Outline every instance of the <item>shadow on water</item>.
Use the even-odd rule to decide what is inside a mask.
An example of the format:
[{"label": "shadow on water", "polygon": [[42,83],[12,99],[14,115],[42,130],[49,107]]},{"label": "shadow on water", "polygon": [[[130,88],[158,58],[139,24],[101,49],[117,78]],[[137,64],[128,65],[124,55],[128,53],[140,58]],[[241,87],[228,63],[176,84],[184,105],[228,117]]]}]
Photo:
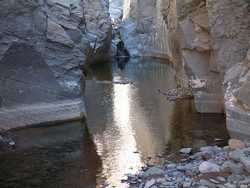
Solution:
[{"label": "shadow on water", "polygon": [[[50,187],[57,188],[96,188],[107,187],[126,188],[127,184],[122,184],[121,181],[127,173],[136,173],[147,163],[150,156],[152,160],[158,160],[157,155],[163,153],[171,154],[183,147],[191,147],[196,148],[206,145],[224,144],[228,139],[224,115],[206,114],[199,114],[195,112],[193,101],[168,102],[164,96],[158,94],[158,89],[164,90],[176,88],[175,72],[171,65],[151,59],[132,59],[121,68],[116,63],[110,64],[95,65],[90,69],[86,83],[86,100],[88,132],[81,123],[64,124],[59,126],[32,128],[12,132],[18,142],[17,150],[0,154],[0,188],[8,188]],[[214,139],[222,139],[219,143]]]},{"label": "shadow on water", "polygon": [[100,159],[96,152],[96,148],[91,136],[85,126],[78,123],[72,123],[70,124],[62,125],[58,127],[38,128],[32,128],[21,130],[14,132],[18,145],[16,151],[9,152],[0,154],[0,187],[3,188],[32,188],[36,187],[43,188],[81,188],[79,187],[93,188],[96,183],[96,176],[101,169],[102,164]]}]

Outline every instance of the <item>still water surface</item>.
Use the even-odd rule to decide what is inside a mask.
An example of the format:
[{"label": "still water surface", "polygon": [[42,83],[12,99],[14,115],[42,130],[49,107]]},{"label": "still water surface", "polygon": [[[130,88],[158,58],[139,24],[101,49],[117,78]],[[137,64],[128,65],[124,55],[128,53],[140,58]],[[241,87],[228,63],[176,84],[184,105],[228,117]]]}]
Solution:
[{"label": "still water surface", "polygon": [[[134,59],[124,66],[119,66],[115,64],[98,65],[89,70],[89,77],[86,83],[86,104],[88,117],[87,126],[79,122],[56,126],[25,129],[13,132],[18,144],[17,150],[0,154],[0,188],[27,188],[31,187],[48,188],[80,188],[109,187],[126,188],[127,184],[122,184],[121,181],[126,173],[136,173],[151,156],[153,161],[158,159],[157,155],[163,153],[173,153],[184,147],[192,147],[197,148],[204,145],[224,144],[224,142],[216,143],[215,139],[227,140],[224,116],[212,114],[208,115],[196,113],[191,100],[175,102],[170,102],[163,96],[158,93],[158,89],[165,90],[176,87],[174,70],[170,65],[154,60],[140,60]],[[130,84],[122,84],[118,81],[132,82]]]}]

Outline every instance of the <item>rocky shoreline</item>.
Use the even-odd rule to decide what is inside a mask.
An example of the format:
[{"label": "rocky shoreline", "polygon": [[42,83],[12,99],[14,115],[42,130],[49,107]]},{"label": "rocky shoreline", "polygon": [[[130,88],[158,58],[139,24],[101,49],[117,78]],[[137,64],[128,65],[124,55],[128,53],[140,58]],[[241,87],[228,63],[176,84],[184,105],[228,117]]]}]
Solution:
[{"label": "rocky shoreline", "polygon": [[131,188],[182,188],[180,187],[187,188],[191,187],[196,188],[246,188],[250,187],[250,143],[235,139],[231,139],[226,147],[211,146],[201,147],[198,152],[192,153],[192,148],[184,148],[180,150],[181,159],[174,162],[166,160],[162,165],[148,165],[142,169],[139,173],[135,175],[129,174],[124,182],[128,183]]}]

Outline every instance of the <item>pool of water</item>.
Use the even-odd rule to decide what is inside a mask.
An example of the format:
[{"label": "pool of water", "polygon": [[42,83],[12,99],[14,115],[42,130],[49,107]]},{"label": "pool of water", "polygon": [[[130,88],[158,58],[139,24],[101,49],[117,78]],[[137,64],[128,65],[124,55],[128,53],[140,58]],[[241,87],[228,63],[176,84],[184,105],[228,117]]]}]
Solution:
[{"label": "pool of water", "polygon": [[[89,71],[89,76],[86,82],[86,103],[88,119],[86,123],[78,122],[54,126],[24,129],[12,132],[17,142],[17,148],[12,151],[0,153],[0,188],[27,188],[31,187],[48,188],[93,188],[108,187],[127,188],[126,184],[120,183],[127,173],[136,173],[150,158],[153,162],[158,159],[158,155],[164,153],[169,154],[177,152],[181,147],[189,147],[198,148],[205,145],[225,144],[228,137],[225,125],[225,115],[196,113],[192,100],[173,102],[167,101],[165,97],[158,93],[158,89],[165,90],[176,87],[175,72],[170,64],[151,59],[133,59],[125,65],[107,64],[93,66]],[[219,138],[222,142],[216,142]]]}]

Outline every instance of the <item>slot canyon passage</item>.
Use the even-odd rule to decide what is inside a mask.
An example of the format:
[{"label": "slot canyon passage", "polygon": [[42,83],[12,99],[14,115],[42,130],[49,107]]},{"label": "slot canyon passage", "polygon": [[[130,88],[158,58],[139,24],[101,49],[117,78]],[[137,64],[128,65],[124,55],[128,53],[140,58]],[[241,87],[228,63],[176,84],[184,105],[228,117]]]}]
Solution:
[{"label": "slot canyon passage", "polygon": [[246,188],[250,186],[250,120],[250,0],[32,0],[1,0],[0,13],[0,188],[103,188],[126,188],[130,187],[147,188],[186,188],[190,187],[205,188]]}]

